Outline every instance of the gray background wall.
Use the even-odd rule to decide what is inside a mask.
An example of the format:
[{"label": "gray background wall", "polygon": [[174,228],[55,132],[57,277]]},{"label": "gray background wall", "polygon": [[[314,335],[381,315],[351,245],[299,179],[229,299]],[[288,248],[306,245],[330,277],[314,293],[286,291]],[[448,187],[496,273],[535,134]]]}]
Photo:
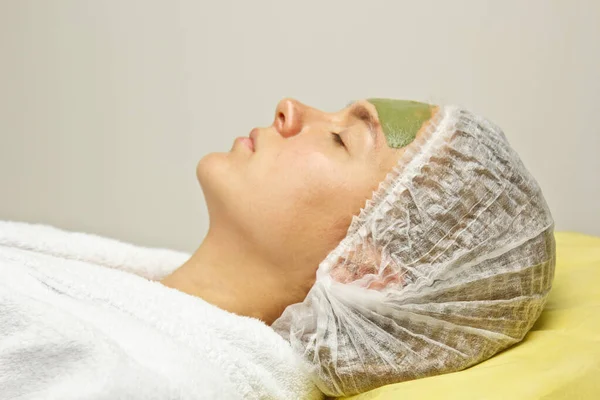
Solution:
[{"label": "gray background wall", "polygon": [[207,228],[207,215],[195,175],[195,164],[207,152],[228,150],[235,136],[247,135],[252,127],[270,123],[277,101],[287,95],[332,112],[351,100],[370,96],[393,97],[463,105],[489,117],[504,128],[508,138],[541,184],[560,230],[572,230],[600,235],[600,23],[600,1],[552,1],[430,1],[324,0],[270,1],[171,1],[0,0],[0,218],[47,223],[63,228],[101,234],[144,245],[159,246],[191,251],[199,244]]}]

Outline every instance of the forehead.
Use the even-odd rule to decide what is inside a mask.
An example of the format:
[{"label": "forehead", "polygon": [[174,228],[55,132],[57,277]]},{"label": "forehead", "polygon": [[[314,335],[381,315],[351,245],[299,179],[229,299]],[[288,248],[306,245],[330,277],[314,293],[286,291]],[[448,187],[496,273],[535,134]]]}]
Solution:
[{"label": "forehead", "polygon": [[375,109],[382,129],[390,147],[399,148],[406,146],[412,142],[422,128],[431,118],[435,107],[429,104],[415,101],[380,98],[371,98],[366,101],[373,105]]}]

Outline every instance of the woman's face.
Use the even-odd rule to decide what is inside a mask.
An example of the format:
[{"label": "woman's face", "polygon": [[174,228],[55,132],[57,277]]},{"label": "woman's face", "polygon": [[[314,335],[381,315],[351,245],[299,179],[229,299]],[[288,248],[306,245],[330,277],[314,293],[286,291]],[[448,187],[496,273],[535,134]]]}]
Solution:
[{"label": "woman's face", "polygon": [[252,249],[287,272],[302,270],[313,277],[317,266],[345,235],[353,215],[357,214],[379,184],[396,164],[406,148],[390,148],[382,131],[376,108],[367,101],[359,101],[337,112],[329,113],[318,110],[291,99],[284,99],[277,105],[274,120],[271,126],[253,129],[247,137],[237,138],[229,152],[208,154],[197,165],[197,176],[202,187],[209,211],[211,229],[225,229],[245,239]]}]

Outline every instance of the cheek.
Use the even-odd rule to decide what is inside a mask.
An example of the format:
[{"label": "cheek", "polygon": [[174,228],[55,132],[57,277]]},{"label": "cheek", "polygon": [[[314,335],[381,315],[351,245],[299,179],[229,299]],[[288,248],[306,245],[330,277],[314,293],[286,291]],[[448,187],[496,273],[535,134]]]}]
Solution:
[{"label": "cheek", "polygon": [[298,151],[288,157],[287,166],[281,170],[287,172],[288,180],[291,186],[298,192],[293,194],[311,204],[316,202],[320,202],[326,198],[333,198],[347,190],[348,183],[347,170],[347,166],[343,163],[334,161],[328,156],[318,152]]},{"label": "cheek", "polygon": [[357,212],[364,203],[366,195],[370,194],[370,191],[366,190],[363,177],[364,169],[353,168],[352,164],[347,161],[332,160],[331,156],[313,152],[300,152],[289,158],[286,166],[281,168],[282,174],[277,176],[278,181],[284,182],[283,191],[284,201],[288,203],[291,207],[290,213],[295,215],[296,220],[302,220],[310,222],[310,226],[319,229],[328,229],[332,226],[343,226],[350,221],[352,215]]},{"label": "cheek", "polygon": [[261,209],[269,213],[271,218],[279,218],[279,226],[289,229],[292,224],[298,229],[303,221],[311,221],[315,225],[317,220],[322,220],[341,200],[349,190],[344,170],[344,164],[331,159],[331,156],[297,147],[267,158],[264,163],[255,165],[249,172],[249,183],[248,188],[252,190],[256,202],[260,204]]}]

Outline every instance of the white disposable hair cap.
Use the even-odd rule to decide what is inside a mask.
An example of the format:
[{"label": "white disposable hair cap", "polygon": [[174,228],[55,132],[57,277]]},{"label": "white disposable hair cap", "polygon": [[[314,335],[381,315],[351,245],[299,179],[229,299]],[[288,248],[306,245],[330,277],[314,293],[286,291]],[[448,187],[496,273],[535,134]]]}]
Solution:
[{"label": "white disposable hair cap", "polygon": [[482,361],[523,339],[541,313],[553,280],[555,260],[555,248],[552,217],[540,189],[498,127],[487,120],[458,107],[440,107],[426,128],[405,151],[398,163],[352,222],[344,239],[318,267],[316,282],[303,302],[289,306],[273,326],[303,358],[315,382],[324,393],[331,396],[347,396],[392,383],[460,370]]}]

